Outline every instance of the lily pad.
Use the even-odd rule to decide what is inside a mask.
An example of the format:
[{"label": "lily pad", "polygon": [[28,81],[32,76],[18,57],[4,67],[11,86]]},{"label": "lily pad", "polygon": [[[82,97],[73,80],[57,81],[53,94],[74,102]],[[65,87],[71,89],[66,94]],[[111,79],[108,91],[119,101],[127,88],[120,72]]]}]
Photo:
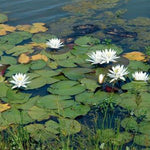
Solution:
[{"label": "lily pad", "polygon": [[92,105],[96,105],[104,102],[104,100],[108,98],[109,94],[108,96],[108,93],[100,91],[96,92],[95,94],[91,92],[86,92],[79,94],[75,96],[76,101],[84,104]]},{"label": "lily pad", "polygon": [[85,105],[80,104],[76,104],[71,107],[64,109],[61,110],[61,109],[57,112],[62,116],[66,118],[72,118],[73,119],[79,116],[85,115],[90,111],[90,107]]},{"label": "lily pad", "polygon": [[84,36],[85,37],[79,37],[79,38],[75,40],[75,44],[79,45],[84,47],[85,45],[85,47],[91,45],[99,44],[100,42],[99,38],[98,40],[97,38]]},{"label": "lily pad", "polygon": [[141,135],[136,135],[134,138],[134,143],[138,145],[143,146],[149,147],[150,145],[150,136],[149,135],[145,135],[143,134]]},{"label": "lily pad", "polygon": [[4,22],[8,21],[8,17],[4,14],[0,14],[0,23],[4,23]]},{"label": "lily pad", "polygon": [[72,80],[77,80],[85,77],[86,73],[88,73],[92,72],[92,69],[86,68],[65,68],[63,69],[62,70],[62,71],[66,77],[67,77]]},{"label": "lily pad", "polygon": [[36,34],[32,37],[32,41],[38,43],[46,43],[49,39],[56,38],[56,36],[51,34],[39,33],[40,34]]},{"label": "lily pad", "polygon": [[138,125],[135,119],[136,118],[131,117],[130,118],[126,118],[121,121],[121,125],[126,131],[130,131],[137,132],[138,130]]},{"label": "lily pad", "polygon": [[50,116],[50,114],[45,110],[36,106],[33,106],[33,107],[29,109],[28,113],[30,117],[34,120],[36,120],[40,121],[46,119],[48,119]]},{"label": "lily pad", "polygon": [[91,91],[95,91],[96,88],[100,86],[98,85],[97,81],[91,79],[85,78],[84,78],[80,80],[81,83],[86,86],[87,89]]},{"label": "lily pad", "polygon": [[18,61],[14,58],[10,56],[1,56],[0,64],[6,64],[15,65],[17,62]]},{"label": "lily pad", "polygon": [[85,92],[85,86],[82,85],[75,81],[65,80],[66,81],[61,81],[54,84],[49,87],[51,88],[48,88],[48,91],[53,94],[64,95],[75,95],[83,92],[84,90]]},{"label": "lily pad", "polygon": [[71,98],[70,96],[66,96],[50,95],[46,95],[48,96],[40,97],[37,101],[36,106],[38,106],[38,107],[52,110],[53,109],[57,109],[57,110],[66,108],[71,106],[75,104],[75,103]]},{"label": "lily pad", "polygon": [[30,68],[33,70],[40,69],[44,68],[46,65],[45,61],[41,60],[36,60],[38,61],[33,61],[31,64]]}]

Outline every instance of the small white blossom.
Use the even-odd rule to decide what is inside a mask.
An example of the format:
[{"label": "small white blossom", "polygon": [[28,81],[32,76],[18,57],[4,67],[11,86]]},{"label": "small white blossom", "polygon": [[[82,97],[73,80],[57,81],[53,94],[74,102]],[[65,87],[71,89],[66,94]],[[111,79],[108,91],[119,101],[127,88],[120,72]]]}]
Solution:
[{"label": "small white blossom", "polygon": [[124,76],[128,74],[127,68],[124,67],[124,65],[120,65],[122,66],[118,65],[114,67],[111,68],[113,69],[108,71],[111,73],[108,73],[108,76],[113,79],[109,82],[112,82],[116,80],[120,79],[124,81],[125,81],[125,77]]},{"label": "small white blossom", "polygon": [[147,73],[145,72],[139,71],[141,72],[136,71],[136,72],[132,74],[133,78],[138,81],[145,81],[145,82],[150,79]]},{"label": "small white blossom", "polygon": [[90,59],[86,59],[86,61],[88,61],[92,63],[93,64],[101,64],[101,56],[102,52],[101,51],[98,51],[90,53],[87,55],[91,58]]},{"label": "small white blossom", "polygon": [[27,86],[25,85],[31,82],[27,80],[29,79],[27,78],[30,78],[25,75],[27,74],[20,73],[16,74],[11,77],[14,79],[9,82],[15,85],[12,87],[12,89],[17,88],[21,88],[22,87],[26,88]]},{"label": "small white blossom", "polygon": [[104,74],[100,74],[98,80],[98,81],[101,85],[104,81],[105,75]]},{"label": "small white blossom", "polygon": [[46,43],[47,46],[54,49],[59,49],[59,48],[64,46],[63,43],[62,41],[61,43],[61,40],[57,38],[53,38],[51,39],[47,42]]},{"label": "small white blossom", "polygon": [[107,63],[107,64],[111,62],[116,62],[116,60],[114,59],[120,58],[116,56],[116,51],[111,49],[107,50],[109,49],[106,49],[102,51],[101,58],[101,64]]}]

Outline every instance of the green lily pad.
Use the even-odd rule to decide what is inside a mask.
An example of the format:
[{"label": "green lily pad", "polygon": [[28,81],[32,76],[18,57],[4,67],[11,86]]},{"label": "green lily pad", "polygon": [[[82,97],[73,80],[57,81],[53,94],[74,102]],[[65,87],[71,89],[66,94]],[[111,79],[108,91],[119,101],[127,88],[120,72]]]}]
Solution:
[{"label": "green lily pad", "polygon": [[42,142],[49,141],[56,138],[56,136],[55,135],[51,133],[46,130],[45,129],[44,125],[40,124],[32,124],[25,126],[25,130],[26,129],[29,134],[30,132],[31,137],[35,139],[34,140],[38,141],[39,143],[39,141]]},{"label": "green lily pad", "polygon": [[138,125],[135,119],[136,118],[131,117],[130,118],[126,118],[121,121],[121,125],[126,131],[130,131],[137,132],[138,130]]},{"label": "green lily pad", "polygon": [[36,60],[38,61],[33,61],[31,64],[30,68],[33,70],[41,69],[45,67],[46,66],[46,62],[42,60]]},{"label": "green lily pad", "polygon": [[84,47],[91,45],[99,44],[100,42],[100,40],[96,38],[92,37],[82,36],[84,37],[79,37],[79,38],[75,40],[75,44],[82,46],[86,46]]},{"label": "green lily pad", "polygon": [[111,139],[115,137],[115,131],[112,129],[108,129],[100,130],[101,129],[97,130],[97,135],[99,139],[101,142],[102,143],[106,143],[111,140]]},{"label": "green lily pad", "polygon": [[119,95],[121,96],[116,97],[117,104],[122,107],[128,110],[132,110],[131,111],[135,109],[137,107],[135,94],[125,93],[121,94]]},{"label": "green lily pad", "polygon": [[95,91],[96,88],[100,86],[98,85],[97,81],[91,79],[85,78],[84,78],[80,80],[81,83],[86,86],[87,89],[91,91]]},{"label": "green lily pad", "polygon": [[134,143],[138,145],[143,146],[149,147],[150,145],[150,136],[149,135],[145,135],[143,134],[141,135],[136,135],[134,138]]},{"label": "green lily pad", "polygon": [[46,43],[49,39],[56,38],[56,36],[51,34],[39,33],[40,34],[36,34],[32,37],[32,41],[38,43]]},{"label": "green lily pad", "polygon": [[8,21],[8,17],[4,14],[0,14],[0,23],[4,23],[4,22]]},{"label": "green lily pad", "polygon": [[32,37],[32,34],[28,32],[13,32],[15,33],[11,33],[7,35],[0,37],[0,44],[2,44],[15,45],[20,43],[24,40],[26,40]]},{"label": "green lily pad", "polygon": [[58,119],[59,123],[57,123],[51,120],[47,122],[46,122],[45,126],[46,124],[46,130],[51,132],[55,134],[61,133],[62,134],[66,136],[67,135],[74,134],[80,132],[81,128],[81,125],[75,120],[65,119],[62,118]]},{"label": "green lily pad", "polygon": [[88,73],[92,72],[92,69],[86,68],[65,68],[63,69],[62,70],[62,71],[66,77],[67,77],[72,80],[77,80],[85,77],[86,73]]},{"label": "green lily pad", "polygon": [[128,143],[133,139],[133,135],[127,132],[121,132],[123,133],[119,133],[114,136],[116,137],[112,139],[112,143],[115,145],[122,145]]},{"label": "green lily pad", "polygon": [[18,92],[10,89],[8,89],[6,94],[6,98],[3,98],[3,101],[8,102],[12,104],[20,104],[24,103],[28,101],[31,95],[32,94],[22,93],[20,92],[16,93]]},{"label": "green lily pad", "polygon": [[85,115],[90,111],[90,107],[85,105],[80,104],[76,104],[71,107],[64,109],[61,110],[61,109],[57,112],[62,116],[66,118],[72,118],[73,119],[79,116]]},{"label": "green lily pad", "polygon": [[108,98],[109,94],[108,96],[108,93],[100,91],[96,92],[95,94],[91,92],[86,92],[76,95],[75,98],[77,102],[80,102],[84,104],[92,105],[96,105],[104,102],[105,99]]},{"label": "green lily pad", "polygon": [[109,45],[108,45],[98,44],[100,45],[93,46],[89,49],[93,51],[100,50],[111,49],[115,50],[118,55],[122,53],[123,51],[123,49],[113,44]]},{"label": "green lily pad", "polygon": [[16,46],[12,48],[5,51],[7,54],[12,54],[12,56],[19,56],[20,54],[28,52],[28,53],[32,53],[34,51],[31,46],[27,45],[18,45],[20,46]]},{"label": "green lily pad", "polygon": [[6,119],[4,120],[6,120],[7,124],[12,124],[14,123],[17,124],[15,123],[20,124],[24,123],[22,124],[28,123],[33,121],[24,110],[23,112],[16,110],[18,109],[13,108],[11,109],[10,109],[2,113],[2,117]]},{"label": "green lily pad", "polygon": [[17,61],[14,57],[8,56],[1,56],[0,64],[7,64],[14,65],[18,62]]},{"label": "green lily pad", "polygon": [[66,80],[64,81],[60,81],[51,85],[49,89],[48,87],[48,91],[53,94],[64,95],[75,95],[83,92],[84,90],[85,92],[85,86],[82,85],[78,83],[80,82],[74,81]]},{"label": "green lily pad", "polygon": [[37,101],[36,106],[41,107],[39,108],[51,109],[49,110],[57,109],[57,110],[69,107],[75,104],[75,103],[73,100],[72,101],[70,96],[64,96],[52,95],[48,95],[46,96],[40,97]]},{"label": "green lily pad", "polygon": [[36,120],[40,121],[46,119],[48,119],[50,116],[50,114],[46,111],[43,109],[36,106],[33,106],[33,107],[29,109],[28,113],[30,117],[34,120]]},{"label": "green lily pad", "polygon": [[136,71],[148,71],[149,67],[149,65],[140,61],[136,61],[130,60],[129,63],[128,68],[129,72],[134,73]]},{"label": "green lily pad", "polygon": [[148,135],[150,136],[150,122],[146,121],[148,122],[145,121],[143,123],[142,121],[139,125],[139,130],[138,131],[143,134]]},{"label": "green lily pad", "polygon": [[8,89],[9,89],[6,85],[6,83],[2,83],[4,82],[0,83],[0,97],[3,98],[1,97],[6,97]]}]

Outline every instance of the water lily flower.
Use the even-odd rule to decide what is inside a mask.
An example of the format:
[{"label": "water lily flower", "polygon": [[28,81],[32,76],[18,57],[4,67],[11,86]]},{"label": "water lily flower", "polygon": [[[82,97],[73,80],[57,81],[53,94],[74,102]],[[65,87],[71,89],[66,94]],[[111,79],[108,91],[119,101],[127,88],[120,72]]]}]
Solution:
[{"label": "water lily flower", "polygon": [[136,72],[132,74],[133,78],[138,81],[145,81],[145,82],[150,79],[147,73],[142,71],[138,72],[137,70]]},{"label": "water lily flower", "polygon": [[95,52],[90,53],[87,55],[91,58],[90,59],[86,59],[86,61],[88,61],[92,63],[93,64],[101,64],[101,59],[102,51],[97,51]]},{"label": "water lily flower", "polygon": [[116,62],[115,58],[116,59],[120,57],[116,56],[116,51],[111,49],[107,50],[109,49],[105,49],[105,50],[100,51],[102,50],[98,50],[95,52],[90,53],[87,55],[91,58],[86,60],[92,62],[92,64],[101,64],[113,62]]},{"label": "water lily flower", "polygon": [[104,74],[100,74],[98,78],[98,81],[101,85],[104,81],[105,75]]},{"label": "water lily flower", "polygon": [[17,88],[21,88],[22,87],[26,88],[27,86],[25,85],[31,82],[29,81],[28,80],[29,76],[28,78],[27,75],[22,73],[18,73],[17,75],[17,73],[11,77],[14,79],[9,82],[14,84],[14,87],[13,85],[12,89]]},{"label": "water lily flower", "polygon": [[124,65],[118,65],[114,67],[111,68],[113,69],[108,71],[111,73],[108,73],[108,76],[111,78],[113,79],[110,81],[110,83],[116,80],[120,79],[124,81],[125,81],[125,77],[124,76],[128,74],[127,68],[124,67]]},{"label": "water lily flower", "polygon": [[112,49],[108,49],[110,50],[106,49],[102,51],[101,54],[101,64],[113,62],[116,62],[115,58],[116,59],[120,57],[116,56],[116,51]]},{"label": "water lily flower", "polygon": [[53,38],[51,39],[47,42],[46,43],[47,46],[54,49],[59,49],[59,48],[64,46],[63,43],[62,41],[61,43],[61,40],[57,38]]}]

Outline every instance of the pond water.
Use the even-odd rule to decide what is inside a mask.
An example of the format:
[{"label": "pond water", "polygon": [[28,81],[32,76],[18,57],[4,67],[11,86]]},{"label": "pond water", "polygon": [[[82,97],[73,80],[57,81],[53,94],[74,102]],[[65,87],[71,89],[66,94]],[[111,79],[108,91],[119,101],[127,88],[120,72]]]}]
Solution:
[{"label": "pond water", "polygon": [[[149,81],[150,67],[150,0],[71,0],[0,0],[0,65],[0,69],[1,73],[0,78],[0,130],[4,130],[11,125],[22,125],[30,135],[34,141],[29,149],[35,149],[36,142],[41,142],[46,149],[52,149],[54,145],[56,149],[67,149],[64,143],[68,143],[68,134],[71,139],[69,147],[73,147],[73,149],[85,149],[89,150],[93,149],[97,150],[102,148],[103,143],[105,143],[105,149],[112,150],[136,149],[145,149],[150,148],[150,85]],[[14,82],[16,73],[21,73],[26,74],[29,78],[30,83],[25,83],[26,87],[20,87],[12,89]],[[52,48],[51,44],[46,44],[48,40],[56,37],[60,38],[64,46],[57,48]],[[101,52],[105,49],[115,49],[114,57],[109,60],[105,61]],[[118,64],[123,66],[115,69],[113,75],[108,75],[113,65],[117,66]],[[135,78],[133,73],[137,71],[142,71],[146,73]],[[98,79],[100,74],[105,74],[105,78],[103,79],[101,84]],[[4,139],[4,143],[11,143],[13,139]],[[120,71],[119,77],[114,78],[114,74],[116,75]],[[97,59],[98,52],[102,60]],[[11,144],[5,149],[12,149]],[[19,145],[16,141],[15,149]],[[47,141],[52,144],[46,145]],[[106,56],[110,57],[110,52]],[[99,61],[98,65],[95,61]],[[95,64],[92,64],[93,60]],[[95,51],[100,50],[100,52]]]}]

